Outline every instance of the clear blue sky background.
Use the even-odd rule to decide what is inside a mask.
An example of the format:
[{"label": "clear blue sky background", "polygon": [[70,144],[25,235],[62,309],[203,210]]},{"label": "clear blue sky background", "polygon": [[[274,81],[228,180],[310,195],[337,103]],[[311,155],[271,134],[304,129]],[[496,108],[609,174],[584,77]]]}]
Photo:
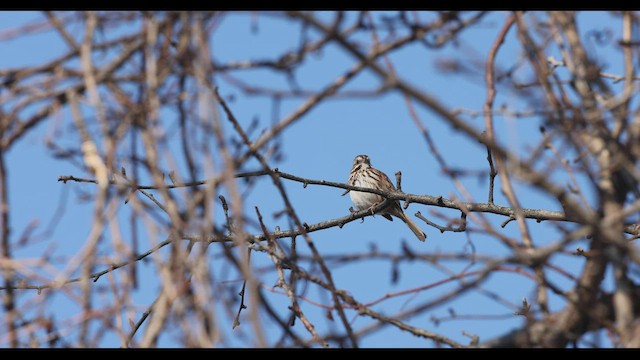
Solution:
[{"label": "clear blue sky background", "polygon": [[[346,182],[353,158],[360,153],[369,155],[373,164],[391,177],[397,170],[402,170],[403,190],[408,193],[463,197],[448,177],[444,176],[411,118],[401,95],[394,92],[378,98],[328,101],[316,108],[282,134],[284,161],[272,165],[301,177]],[[91,225],[92,204],[79,199],[83,192],[94,193],[93,185],[57,183],[59,175],[88,176],[80,169],[52,158],[43,143],[57,130],[71,128],[71,118],[64,114],[41,124],[10,151],[8,159],[12,236],[14,244],[31,224],[37,226],[28,245],[15,248],[15,257],[22,259],[36,259],[49,251],[60,271],[84,243]],[[394,53],[390,57],[400,77],[436,96],[450,108],[481,110],[485,97],[482,63],[507,15],[497,11],[459,38],[457,48],[428,49],[415,45]],[[322,254],[365,252],[374,244],[382,251],[398,252],[403,240],[415,251],[428,253],[469,251],[468,240],[472,242],[478,254],[507,255],[504,247],[482,235],[442,233],[416,219],[428,236],[426,243],[419,243],[400,221],[389,222],[378,216],[338,228],[312,233],[312,237]],[[237,60],[268,59],[299,46],[300,25],[271,16],[230,13],[225,15],[212,37],[212,56],[220,63]],[[462,331],[479,335],[481,342],[523,325],[523,318],[509,315],[515,310],[485,296],[475,294],[434,309],[409,321],[413,325],[443,334],[463,343],[469,343]],[[451,276],[421,263],[401,266],[401,281],[392,286],[390,263],[374,261],[335,269],[334,274],[338,287],[347,289],[362,302],[371,301],[393,292],[433,283]],[[416,105],[421,120],[429,129],[441,154],[451,167],[487,170],[485,148],[459,134],[431,112]],[[346,215],[351,204],[339,189],[310,186],[305,189],[298,183],[285,183],[291,200],[302,221],[313,223]],[[47,32],[0,43],[0,69],[41,63],[66,51],[63,39]],[[295,76],[302,89],[324,88],[357,62],[332,43],[318,56],[309,56]],[[257,117],[263,129],[274,120],[271,100],[263,97],[247,97],[218,76],[216,80],[223,96],[236,95],[230,106],[245,126]],[[498,136],[504,143],[524,154],[539,140],[539,118],[511,119],[496,117]],[[284,206],[270,180],[262,178],[245,203],[249,213],[258,205],[269,227],[289,228],[288,222],[270,216]],[[498,272],[486,286],[517,306],[523,297],[533,300],[533,283],[518,275]],[[363,347],[426,347],[434,344],[389,327],[363,339]],[[434,298],[456,286],[456,282],[382,303],[374,308],[389,316],[419,301]],[[134,322],[153,300],[157,289],[154,270],[150,263],[140,267],[141,288],[134,296],[141,309]],[[613,39],[619,39],[619,29],[608,13],[592,12],[579,15],[581,31],[610,29]],[[286,79],[268,71],[236,71],[232,75],[250,84],[287,89]],[[620,54],[612,44],[600,45],[592,41],[586,47],[599,59],[606,59],[606,72],[621,73]],[[520,202],[524,207],[560,210],[553,199],[519,185]],[[503,70],[523,58],[512,29],[497,59]],[[0,32],[44,15],[31,12],[0,12]],[[469,77],[443,73],[434,65],[444,59],[452,59],[479,70]],[[60,306],[48,310],[58,319],[72,318],[80,312],[80,308],[61,293],[55,299]],[[453,320],[436,325],[428,318],[446,316],[450,307],[458,314],[505,315],[495,320]],[[461,179],[475,202],[486,202],[487,181],[469,177]],[[551,226],[530,222],[535,243],[540,245],[557,239],[558,235]],[[514,94],[502,89],[496,101],[496,107],[504,105],[515,110],[529,110],[531,105],[521,103]],[[344,89],[370,89],[380,83],[378,78],[366,70]],[[324,319],[323,310],[303,302],[304,310],[321,331],[331,325]],[[573,272],[579,272],[581,261],[566,256],[554,259],[555,263]],[[232,331],[229,318],[228,346],[243,346],[234,336],[250,336],[250,328]],[[279,112],[281,118],[289,114],[306,99],[283,100]],[[51,233],[45,233],[61,203],[64,207],[63,217]],[[433,209],[413,204],[407,211],[409,215],[417,211],[437,222],[429,213]],[[518,238],[517,226],[512,222],[503,230],[505,234]],[[161,346],[175,346],[175,336],[161,337]],[[309,297],[319,302],[329,303],[326,296],[310,292]],[[449,266],[453,272],[462,270],[470,262],[460,262]],[[359,317],[353,323],[355,329],[372,321]],[[496,204],[507,205],[505,198],[496,190]],[[118,346],[117,338],[105,340],[102,346]],[[151,248],[151,242],[143,238],[140,251]],[[487,216],[497,227],[505,218]],[[516,76],[525,82],[530,74],[521,70]],[[557,309],[563,304],[552,296],[552,308]],[[120,215],[125,220],[129,210],[123,204]],[[285,296],[281,296],[282,312],[289,302]],[[483,128],[483,119],[478,117],[474,120],[478,128]],[[436,209],[440,213],[456,217],[457,213]],[[332,19],[332,14],[324,13],[321,18]],[[250,31],[255,20],[258,32]],[[176,118],[163,118],[169,124]],[[67,331],[73,332],[71,319]],[[433,15],[421,13],[423,19]],[[50,279],[52,272],[42,274]]]}]

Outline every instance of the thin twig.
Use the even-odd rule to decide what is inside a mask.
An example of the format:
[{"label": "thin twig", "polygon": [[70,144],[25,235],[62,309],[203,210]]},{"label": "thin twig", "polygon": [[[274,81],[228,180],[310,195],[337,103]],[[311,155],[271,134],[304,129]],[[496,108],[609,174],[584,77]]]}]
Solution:
[{"label": "thin twig", "polygon": [[[243,280],[243,284],[241,290],[238,295],[239,295],[241,299],[237,313],[233,321],[232,329],[234,329],[238,326],[240,325],[240,315],[242,310],[247,308],[247,307],[244,302],[245,296],[245,291],[246,289],[247,279]],[[250,261],[251,252],[251,248],[247,248],[247,257]]]},{"label": "thin twig", "polygon": [[436,228],[442,233],[447,231],[454,232],[462,232],[466,231],[466,214],[463,212],[461,212],[461,217],[459,223],[457,227],[455,227],[451,224],[446,226],[441,226],[432,222],[426,218],[419,212],[414,215],[419,218],[429,225]]},{"label": "thin twig", "polygon": [[158,301],[159,297],[157,297],[154,301],[147,309],[142,315],[140,318],[133,326],[127,337],[127,345],[130,346],[133,339],[133,338],[141,326],[152,312],[154,307]]},{"label": "thin twig", "polygon": [[494,190],[495,178],[497,174],[497,172],[494,166],[493,159],[493,158],[490,147],[486,146],[487,152],[487,159],[489,166],[490,171],[489,172],[489,184],[488,203],[493,204],[494,202]]}]

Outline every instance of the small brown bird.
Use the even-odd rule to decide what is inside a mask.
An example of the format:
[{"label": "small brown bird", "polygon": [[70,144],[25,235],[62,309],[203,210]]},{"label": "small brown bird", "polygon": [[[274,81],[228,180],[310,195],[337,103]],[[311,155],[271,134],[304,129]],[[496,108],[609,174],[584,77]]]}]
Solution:
[{"label": "small brown bird", "polygon": [[[355,157],[349,178],[349,184],[353,186],[376,189],[384,191],[395,191],[395,187],[384,173],[377,169],[372,167],[368,155],[359,155]],[[407,225],[420,241],[425,241],[426,235],[403,211],[398,200],[396,200],[379,213],[390,221],[393,221],[392,215],[399,218]],[[378,194],[355,191],[349,191],[350,197],[353,203],[359,210],[368,209],[384,201],[386,199]]]}]

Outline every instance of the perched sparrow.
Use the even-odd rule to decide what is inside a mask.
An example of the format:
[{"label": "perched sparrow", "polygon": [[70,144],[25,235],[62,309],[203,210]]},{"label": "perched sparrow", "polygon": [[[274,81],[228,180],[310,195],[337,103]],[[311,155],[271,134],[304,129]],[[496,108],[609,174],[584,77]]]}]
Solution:
[{"label": "perched sparrow", "polygon": [[[395,187],[384,173],[371,166],[369,158],[366,154],[356,156],[350,173],[349,184],[353,186],[376,189],[384,191],[394,191]],[[420,241],[425,241],[426,235],[403,211],[398,200],[395,200],[379,213],[390,221],[393,221],[392,215],[398,218],[408,225],[408,226]],[[354,205],[360,210],[371,208],[383,202],[386,199],[378,194],[354,191],[349,191],[350,197]]]}]

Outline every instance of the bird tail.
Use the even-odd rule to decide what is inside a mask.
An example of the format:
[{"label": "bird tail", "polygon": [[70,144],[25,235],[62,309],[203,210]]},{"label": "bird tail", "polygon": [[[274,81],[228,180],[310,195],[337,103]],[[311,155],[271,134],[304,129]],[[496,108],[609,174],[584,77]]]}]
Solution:
[{"label": "bird tail", "polygon": [[417,224],[415,224],[405,213],[404,215],[401,219],[406,223],[411,230],[421,242],[426,240],[426,235]]}]

